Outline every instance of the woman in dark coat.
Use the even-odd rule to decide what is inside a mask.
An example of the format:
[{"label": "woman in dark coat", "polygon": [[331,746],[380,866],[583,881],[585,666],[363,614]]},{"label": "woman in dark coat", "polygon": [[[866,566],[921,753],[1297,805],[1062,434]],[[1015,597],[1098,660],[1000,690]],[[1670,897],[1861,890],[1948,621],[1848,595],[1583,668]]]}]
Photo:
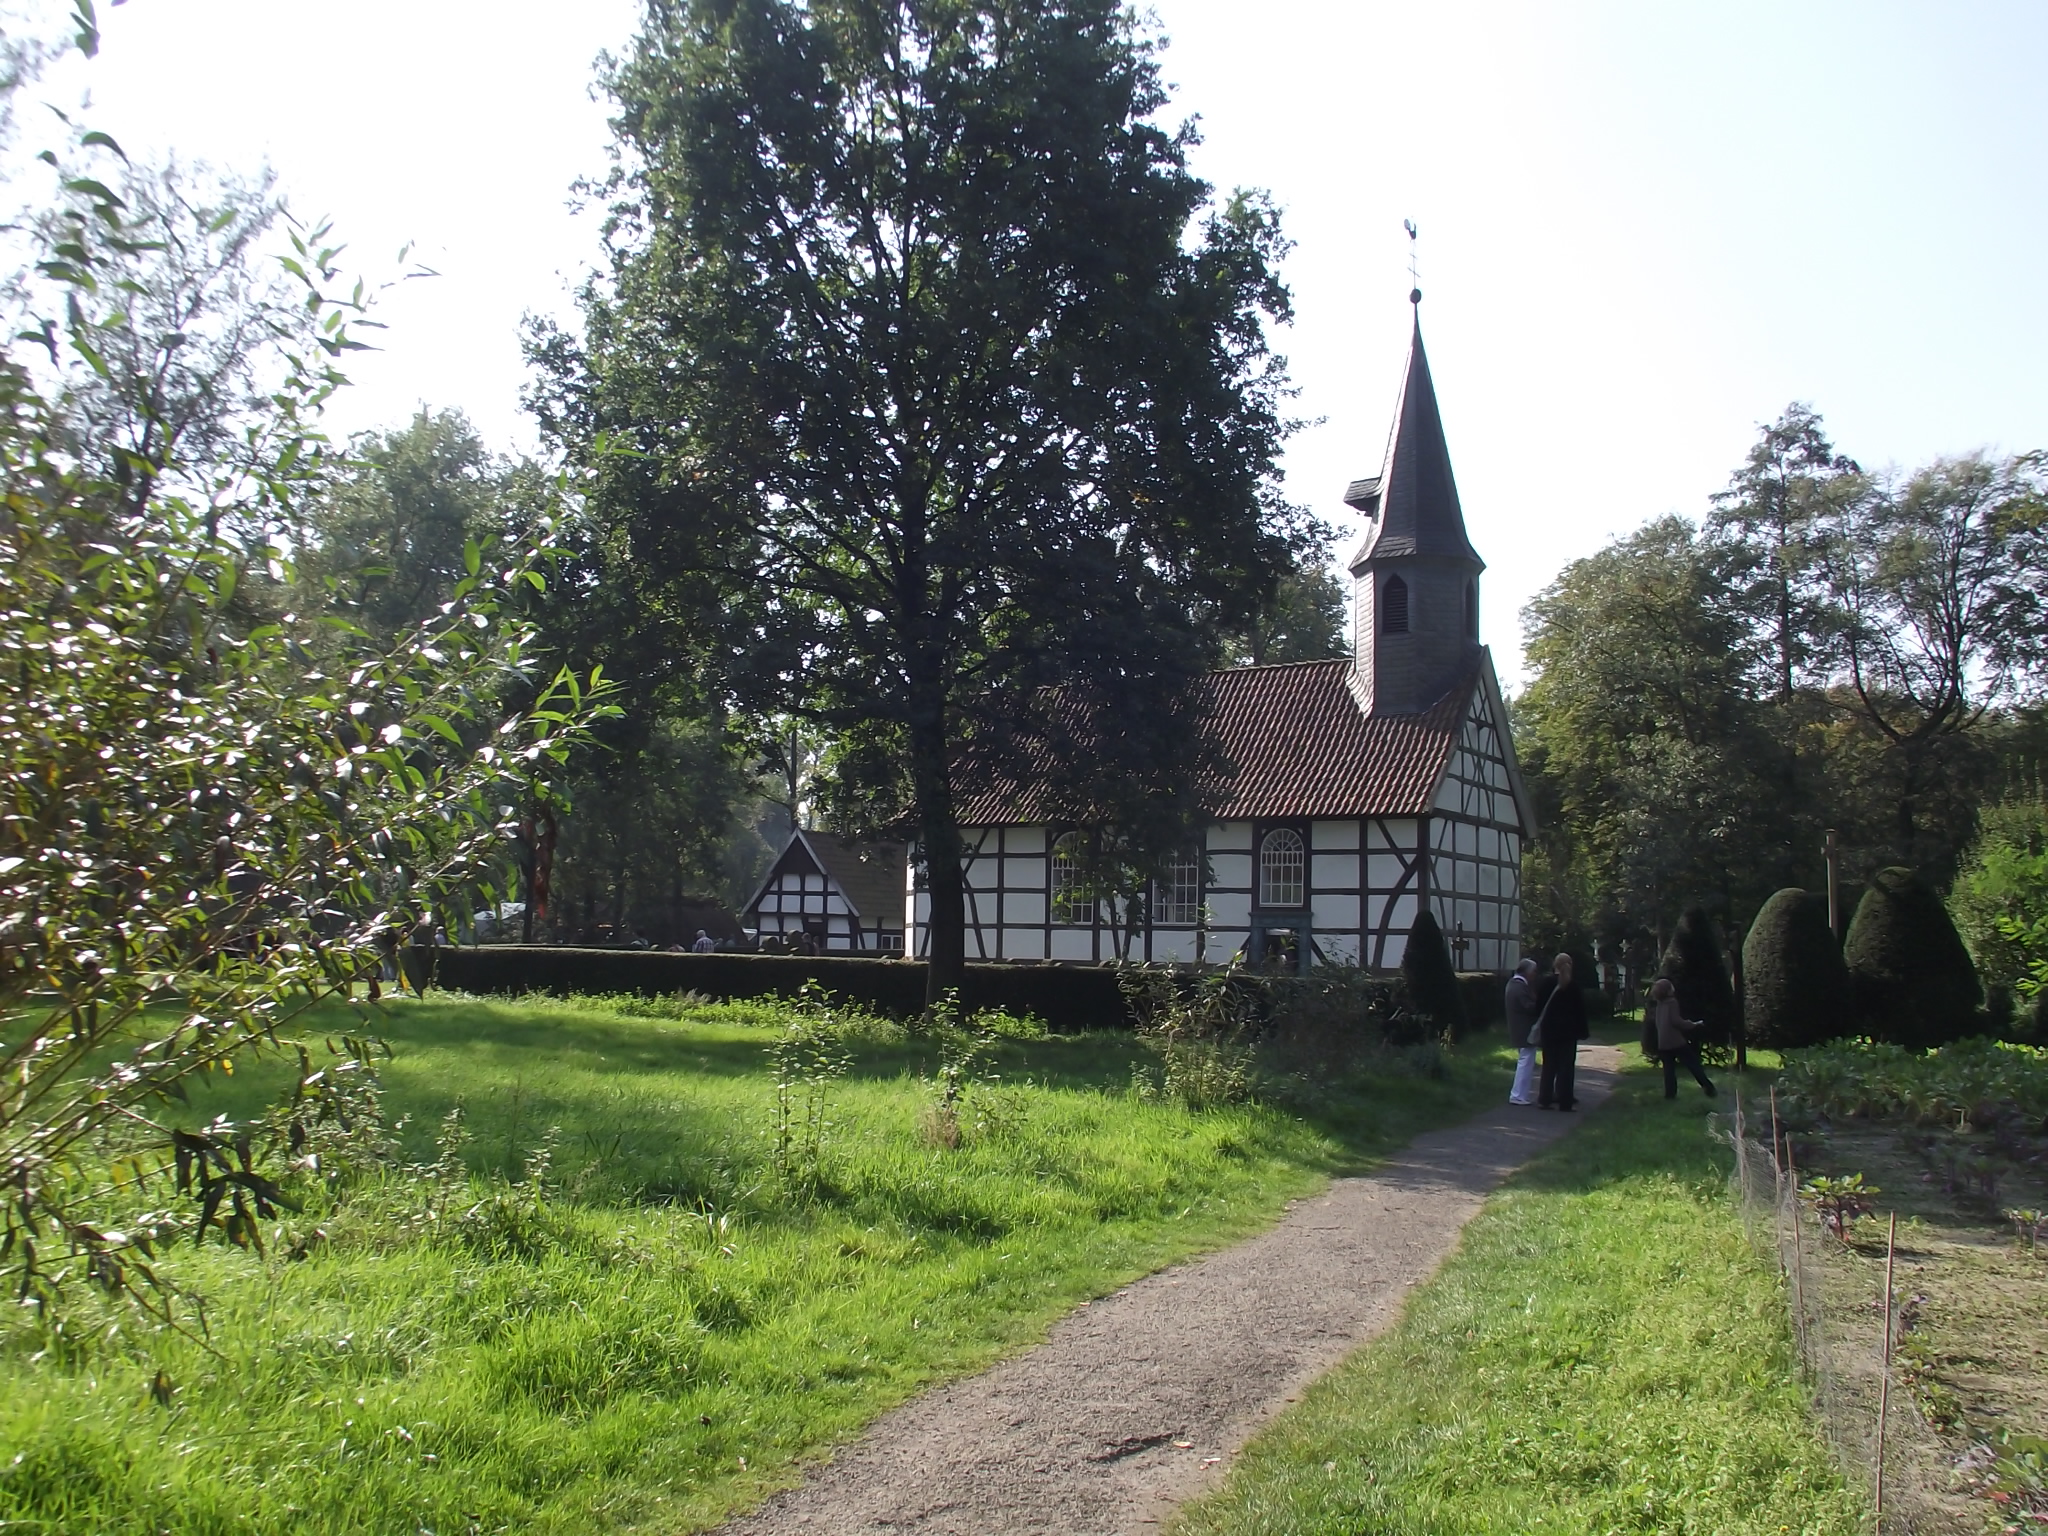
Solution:
[{"label": "woman in dark coat", "polygon": [[1576,1107],[1574,1079],[1578,1043],[1590,1034],[1584,997],[1575,980],[1572,956],[1561,953],[1555,957],[1553,973],[1546,980],[1539,1000],[1541,1065],[1538,1098],[1538,1108],[1571,1111]]}]

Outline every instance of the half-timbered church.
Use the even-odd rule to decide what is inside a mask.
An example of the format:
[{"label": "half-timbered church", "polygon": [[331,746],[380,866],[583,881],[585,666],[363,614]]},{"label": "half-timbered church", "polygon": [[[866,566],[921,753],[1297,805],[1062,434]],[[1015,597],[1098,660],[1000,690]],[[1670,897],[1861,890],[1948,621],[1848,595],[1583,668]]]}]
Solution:
[{"label": "half-timbered church", "polygon": [[[1418,309],[1401,393],[1380,473],[1351,483],[1343,499],[1370,524],[1349,568],[1354,581],[1354,654],[1336,660],[1231,669],[1210,675],[1215,725],[1234,773],[1199,846],[1189,847],[1153,891],[1147,925],[1121,942],[1110,911],[1081,887],[1085,831],[1052,821],[1029,782],[972,789],[963,805],[968,958],[1103,961],[1125,954],[1153,961],[1355,963],[1378,969],[1399,966],[1419,912],[1433,911],[1460,969],[1510,971],[1521,954],[1521,851],[1535,824],[1518,770],[1499,684],[1480,630],[1479,584],[1485,564],[1469,540],[1419,325]],[[926,896],[906,892],[917,951],[926,945]]]}]

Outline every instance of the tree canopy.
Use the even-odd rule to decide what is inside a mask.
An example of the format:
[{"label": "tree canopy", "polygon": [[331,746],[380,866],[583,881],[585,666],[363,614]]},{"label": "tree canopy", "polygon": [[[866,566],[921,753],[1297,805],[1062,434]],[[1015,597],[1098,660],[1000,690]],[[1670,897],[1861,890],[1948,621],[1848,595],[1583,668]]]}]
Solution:
[{"label": "tree canopy", "polygon": [[1824,830],[1837,827],[1850,881],[1892,865],[1914,866],[1944,884],[1972,834],[1980,802],[1998,791],[2003,757],[2024,757],[2039,735],[2026,713],[2048,682],[2038,641],[2048,594],[2040,456],[1945,458],[1903,477],[1871,475],[1833,447],[1815,410],[1796,403],[1768,427],[1700,523],[1667,515],[1573,563],[1524,612],[1533,682],[1515,705],[1519,740],[1546,832],[1529,855],[1530,924],[1546,942],[1593,939],[1631,954],[1661,942],[1676,911],[1699,902],[1738,932],[1775,889],[1821,886]]},{"label": "tree canopy", "polygon": [[1168,130],[1153,40],[1112,0],[674,0],[658,5],[603,82],[617,105],[609,270],[585,292],[581,335],[542,331],[534,345],[546,378],[535,399],[551,434],[598,470],[597,510],[615,578],[632,583],[642,620],[746,707],[799,714],[827,728],[864,784],[875,822],[915,831],[929,891],[934,991],[957,981],[965,944],[957,818],[963,755],[999,727],[1067,765],[1074,820],[1124,821],[1131,838],[1160,854],[1186,835],[1206,754],[1193,682],[1286,572],[1309,526],[1275,492],[1287,383],[1265,329],[1290,313],[1274,264],[1284,248],[1273,208],[1252,193],[1217,201],[1186,164],[1193,129]]}]

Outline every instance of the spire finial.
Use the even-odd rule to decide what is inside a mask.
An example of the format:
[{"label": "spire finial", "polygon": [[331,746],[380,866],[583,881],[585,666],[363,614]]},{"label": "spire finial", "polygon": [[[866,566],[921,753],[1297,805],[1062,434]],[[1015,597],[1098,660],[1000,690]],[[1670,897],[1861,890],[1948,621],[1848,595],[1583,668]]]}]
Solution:
[{"label": "spire finial", "polygon": [[1411,280],[1410,300],[1412,305],[1419,306],[1422,295],[1419,285],[1419,271],[1417,253],[1418,228],[1412,220],[1404,219],[1403,224],[1410,241],[1410,256],[1409,265]]}]

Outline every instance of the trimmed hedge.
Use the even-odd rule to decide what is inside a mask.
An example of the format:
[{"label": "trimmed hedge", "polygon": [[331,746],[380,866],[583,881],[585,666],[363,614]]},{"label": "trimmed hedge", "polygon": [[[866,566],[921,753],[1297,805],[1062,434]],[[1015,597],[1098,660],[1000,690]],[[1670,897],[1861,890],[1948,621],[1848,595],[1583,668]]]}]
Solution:
[{"label": "trimmed hedge", "polygon": [[1505,1025],[1505,989],[1508,976],[1489,972],[1459,972],[1456,978],[1468,1027],[1475,1032]]},{"label": "trimmed hedge", "polygon": [[1850,1033],[1854,1025],[1850,976],[1828,919],[1826,899],[1798,887],[1778,890],[1759,911],[1743,944],[1745,1034],[1750,1045],[1784,1049],[1809,1047]]},{"label": "trimmed hedge", "polygon": [[[430,974],[438,986],[479,994],[551,993],[556,995],[626,993],[654,996],[693,992],[719,1000],[797,995],[811,980],[840,998],[899,1018],[915,1014],[925,1005],[926,967],[923,961],[831,956],[782,956],[734,953],[701,954],[545,946],[493,946],[409,950],[404,957],[407,975]],[[1108,967],[974,962],[968,965],[959,1000],[966,1010],[997,1009],[1036,1016],[1058,1032],[1130,1028],[1132,1020],[1114,971]]]},{"label": "trimmed hedge", "polygon": [[1401,968],[1411,1008],[1429,1016],[1439,1033],[1458,1039],[1468,1032],[1462,994],[1443,933],[1432,913],[1427,908],[1418,915],[1405,947]]},{"label": "trimmed hedge", "polygon": [[1891,866],[1873,876],[1856,911],[1843,947],[1861,1027],[1882,1042],[1917,1048],[1935,1047],[1983,1031],[1988,1025],[1978,1011],[1984,995],[1974,964],[1940,896],[1911,869]]}]

